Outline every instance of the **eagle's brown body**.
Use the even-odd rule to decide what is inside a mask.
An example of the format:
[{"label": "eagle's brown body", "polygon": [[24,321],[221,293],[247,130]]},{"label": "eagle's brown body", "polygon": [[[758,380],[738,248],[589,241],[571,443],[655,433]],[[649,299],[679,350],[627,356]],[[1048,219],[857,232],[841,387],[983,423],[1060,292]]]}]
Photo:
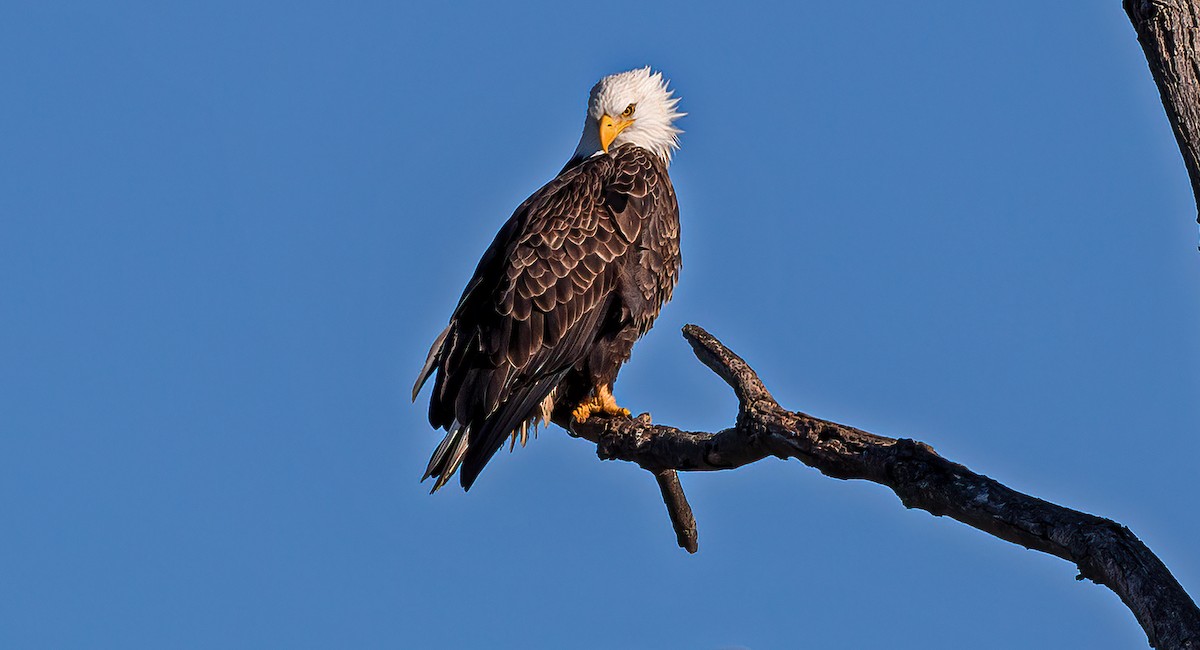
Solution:
[{"label": "eagle's brown body", "polygon": [[670,299],[680,269],[679,218],[676,197],[663,161],[643,148],[627,145],[571,163],[553,180],[527,199],[504,225],[481,260],[443,334],[435,341],[416,388],[437,372],[429,410],[429,423],[449,432],[432,457],[426,476],[436,477],[435,491],[462,465],[461,484],[467,489],[508,437],[542,416],[546,408],[569,409],[612,384],[637,339],[650,329],[663,304]]}]

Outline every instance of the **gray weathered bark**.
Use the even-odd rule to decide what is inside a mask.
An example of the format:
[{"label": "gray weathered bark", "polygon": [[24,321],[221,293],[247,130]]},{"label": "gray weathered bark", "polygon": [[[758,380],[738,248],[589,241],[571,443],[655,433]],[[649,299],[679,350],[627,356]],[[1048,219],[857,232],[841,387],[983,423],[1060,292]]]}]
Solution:
[{"label": "gray weathered bark", "polygon": [[675,471],[731,470],[767,457],[795,458],[833,478],[868,480],[891,488],[906,507],[923,509],[937,516],[947,516],[1004,540],[1065,559],[1079,566],[1079,579],[1089,579],[1114,591],[1134,614],[1153,647],[1165,649],[1200,649],[1200,610],[1162,562],[1127,527],[1110,520],[1065,508],[1014,490],[939,456],[926,444],[907,439],[891,439],[780,407],[747,363],[698,326],[688,325],[683,332],[699,359],[731,385],[740,403],[735,427],[715,433],[691,432],[651,423],[648,414],[635,419],[595,417],[583,423],[572,423],[567,414],[556,415],[556,423],[569,426],[572,434],[596,443],[599,458],[632,461],[656,475],[681,546],[695,552],[696,536],[695,523]]},{"label": "gray weathered bark", "polygon": [[1123,0],[1123,5],[1136,31],[1147,60],[1188,171],[1195,200],[1200,214],[1200,0]]}]

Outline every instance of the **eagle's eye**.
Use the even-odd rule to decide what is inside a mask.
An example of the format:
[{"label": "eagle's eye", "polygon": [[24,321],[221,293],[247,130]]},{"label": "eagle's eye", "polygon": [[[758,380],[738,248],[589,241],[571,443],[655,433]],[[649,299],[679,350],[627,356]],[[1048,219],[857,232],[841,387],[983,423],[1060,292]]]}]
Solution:
[{"label": "eagle's eye", "polygon": [[624,110],[621,114],[622,117],[627,118],[632,117],[636,109],[636,103],[630,103]]}]

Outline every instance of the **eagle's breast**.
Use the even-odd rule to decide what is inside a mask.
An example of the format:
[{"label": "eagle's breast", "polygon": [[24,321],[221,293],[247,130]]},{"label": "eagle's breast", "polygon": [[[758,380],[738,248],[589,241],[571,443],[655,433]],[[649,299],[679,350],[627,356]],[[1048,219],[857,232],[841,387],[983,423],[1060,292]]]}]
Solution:
[{"label": "eagle's breast", "polygon": [[681,265],[679,216],[677,200],[665,166],[659,158],[642,149],[634,147],[623,147],[615,153],[613,175],[605,190],[604,201],[621,236],[632,244],[621,276],[620,296],[639,335],[649,330],[664,303],[670,300],[677,281]]}]

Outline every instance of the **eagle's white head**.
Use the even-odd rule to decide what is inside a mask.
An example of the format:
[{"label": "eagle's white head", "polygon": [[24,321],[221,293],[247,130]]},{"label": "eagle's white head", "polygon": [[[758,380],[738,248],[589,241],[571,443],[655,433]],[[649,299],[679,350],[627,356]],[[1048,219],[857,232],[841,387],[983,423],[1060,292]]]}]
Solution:
[{"label": "eagle's white head", "polygon": [[584,130],[574,156],[585,158],[627,144],[632,144],[654,153],[666,164],[670,162],[673,151],[679,147],[677,135],[683,131],[673,125],[674,120],[686,115],[676,110],[679,101],[668,88],[668,83],[659,72],[652,72],[650,66],[603,77],[591,90]]}]

